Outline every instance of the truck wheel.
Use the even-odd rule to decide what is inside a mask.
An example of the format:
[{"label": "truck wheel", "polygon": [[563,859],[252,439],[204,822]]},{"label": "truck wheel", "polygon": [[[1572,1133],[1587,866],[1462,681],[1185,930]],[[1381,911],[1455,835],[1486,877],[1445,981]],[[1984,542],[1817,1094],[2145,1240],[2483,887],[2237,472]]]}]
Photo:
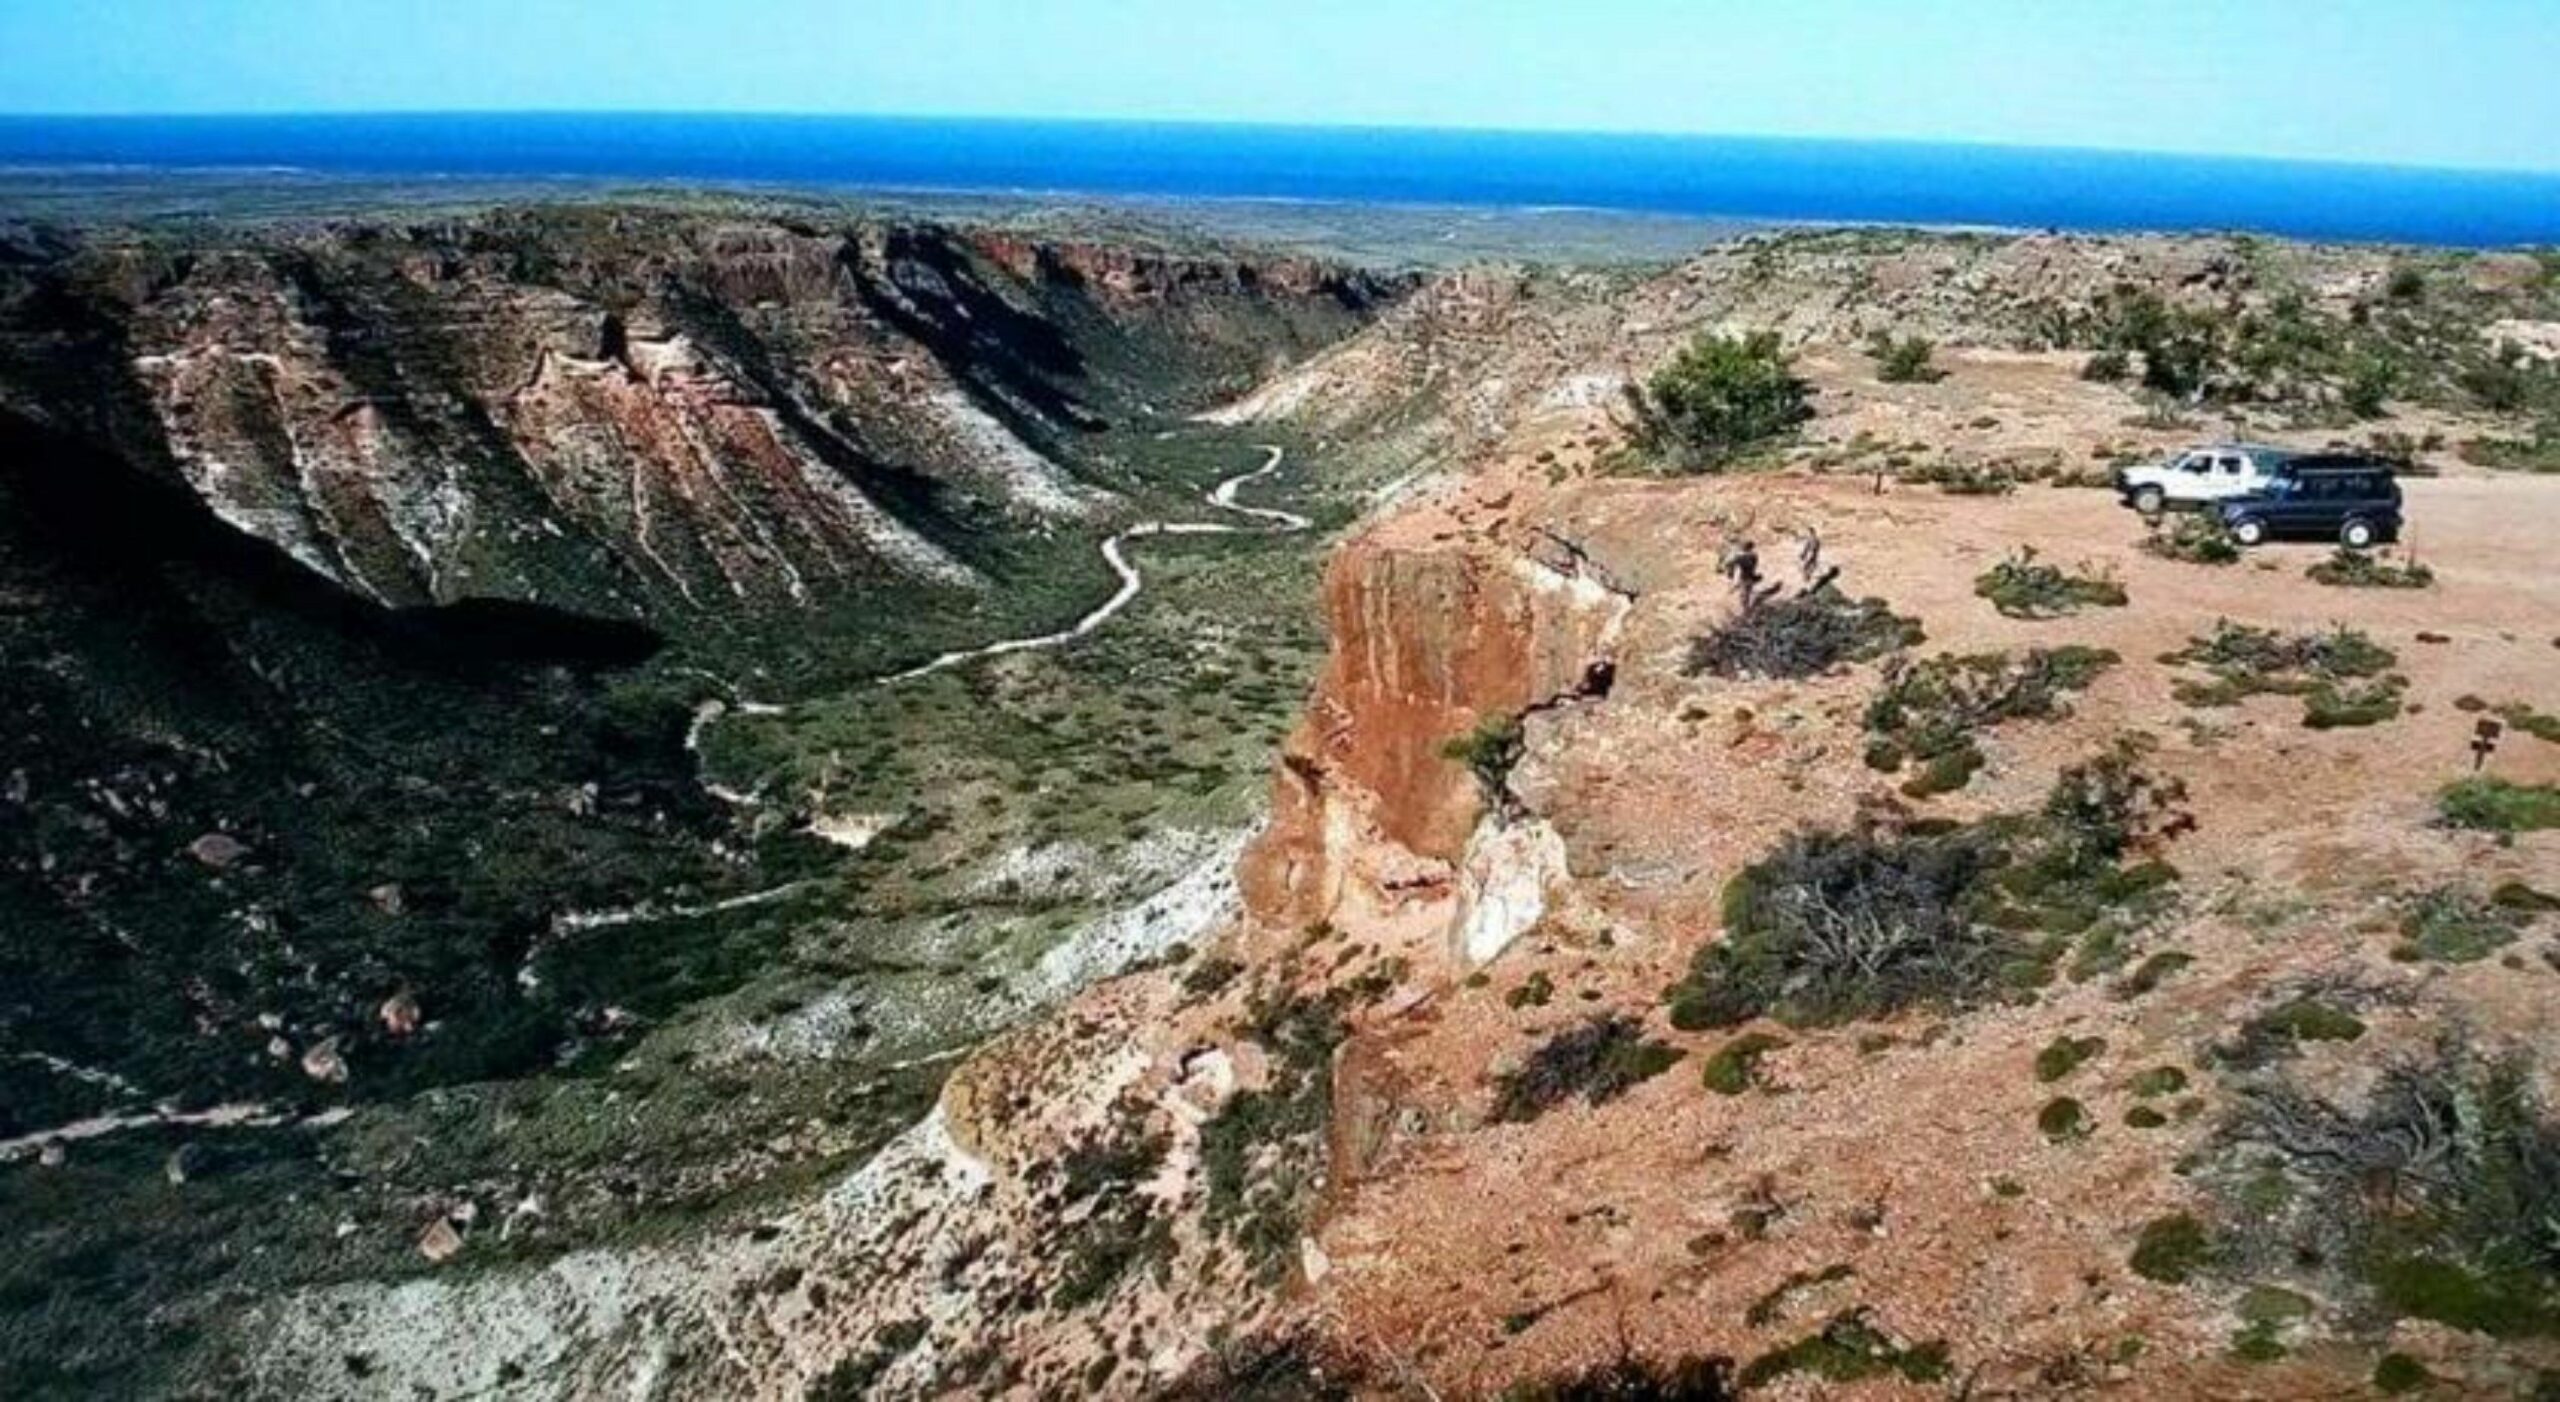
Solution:
[{"label": "truck wheel", "polygon": [[2262,544],[2267,538],[2267,528],[2264,522],[2256,518],[2244,518],[2231,524],[2231,534],[2240,545],[2253,547]]},{"label": "truck wheel", "polygon": [[2340,538],[2343,544],[2350,548],[2361,549],[2370,547],[2376,541],[2376,530],[2370,522],[2360,519],[2351,519],[2342,526]]},{"label": "truck wheel", "polygon": [[2157,486],[2147,486],[2138,490],[2134,497],[2133,504],[2138,513],[2146,517],[2156,517],[2163,513],[2166,504],[2164,492]]}]

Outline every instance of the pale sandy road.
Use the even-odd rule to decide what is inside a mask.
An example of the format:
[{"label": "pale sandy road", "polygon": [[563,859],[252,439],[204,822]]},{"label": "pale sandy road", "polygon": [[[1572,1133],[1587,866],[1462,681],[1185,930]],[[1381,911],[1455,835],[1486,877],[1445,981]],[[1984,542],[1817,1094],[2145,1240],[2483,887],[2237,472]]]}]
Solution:
[{"label": "pale sandy road", "polygon": [[[1064,630],[1038,635],[1002,640],[972,648],[946,652],[918,666],[882,678],[883,683],[895,683],[957,666],[981,658],[1057,647],[1092,633],[1133,602],[1143,590],[1143,577],[1128,560],[1123,549],[1129,540],[1159,535],[1232,534],[1249,528],[1224,522],[1179,522],[1151,521],[1132,526],[1103,541],[1101,555],[1120,582],[1112,596]],[[1235,501],[1236,490],[1278,470],[1286,456],[1279,445],[1261,444],[1268,457],[1260,467],[1221,481],[1205,499],[1213,506],[1267,524],[1269,530],[1285,533],[1306,530],[1312,523],[1308,518],[1285,510],[1247,506]]]}]

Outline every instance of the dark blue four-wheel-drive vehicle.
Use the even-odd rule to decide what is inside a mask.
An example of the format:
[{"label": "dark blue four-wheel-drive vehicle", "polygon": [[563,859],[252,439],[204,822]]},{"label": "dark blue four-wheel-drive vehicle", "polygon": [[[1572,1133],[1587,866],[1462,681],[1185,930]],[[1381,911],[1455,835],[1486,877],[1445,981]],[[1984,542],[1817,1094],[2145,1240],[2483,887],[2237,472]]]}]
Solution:
[{"label": "dark blue four-wheel-drive vehicle", "polygon": [[2225,528],[2242,545],[2253,546],[2272,539],[2331,539],[2357,549],[2397,539],[2403,526],[2402,493],[2390,464],[2354,454],[2305,454],[2288,458],[2276,474],[2257,490],[2219,502],[2213,508]]}]

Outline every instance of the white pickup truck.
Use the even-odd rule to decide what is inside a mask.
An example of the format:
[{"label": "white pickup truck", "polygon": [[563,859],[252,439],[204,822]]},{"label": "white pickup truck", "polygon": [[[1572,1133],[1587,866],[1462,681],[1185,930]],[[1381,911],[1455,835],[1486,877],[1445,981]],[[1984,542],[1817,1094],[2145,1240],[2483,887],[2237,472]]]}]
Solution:
[{"label": "white pickup truck", "polygon": [[2263,444],[2223,443],[2195,447],[2164,463],[2133,466],[2116,472],[2115,485],[2121,501],[2148,516],[2172,507],[2193,508],[2268,489],[2297,451]]}]

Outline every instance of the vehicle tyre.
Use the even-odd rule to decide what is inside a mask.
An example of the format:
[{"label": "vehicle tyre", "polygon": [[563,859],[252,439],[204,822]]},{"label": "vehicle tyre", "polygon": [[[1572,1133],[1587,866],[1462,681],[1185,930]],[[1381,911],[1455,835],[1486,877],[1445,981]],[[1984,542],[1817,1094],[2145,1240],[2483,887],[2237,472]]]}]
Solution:
[{"label": "vehicle tyre", "polygon": [[2350,519],[2341,527],[2340,540],[2345,546],[2356,549],[2368,548],[2375,543],[2378,537],[2376,529],[2371,522],[2361,519]]},{"label": "vehicle tyre", "polygon": [[2230,524],[2231,535],[2240,545],[2252,547],[2262,544],[2269,536],[2265,522],[2257,518],[2245,517]]},{"label": "vehicle tyre", "polygon": [[2133,504],[2138,513],[2146,517],[2157,517],[2165,511],[2166,501],[2163,490],[2156,486],[2146,486],[2135,492]]}]

